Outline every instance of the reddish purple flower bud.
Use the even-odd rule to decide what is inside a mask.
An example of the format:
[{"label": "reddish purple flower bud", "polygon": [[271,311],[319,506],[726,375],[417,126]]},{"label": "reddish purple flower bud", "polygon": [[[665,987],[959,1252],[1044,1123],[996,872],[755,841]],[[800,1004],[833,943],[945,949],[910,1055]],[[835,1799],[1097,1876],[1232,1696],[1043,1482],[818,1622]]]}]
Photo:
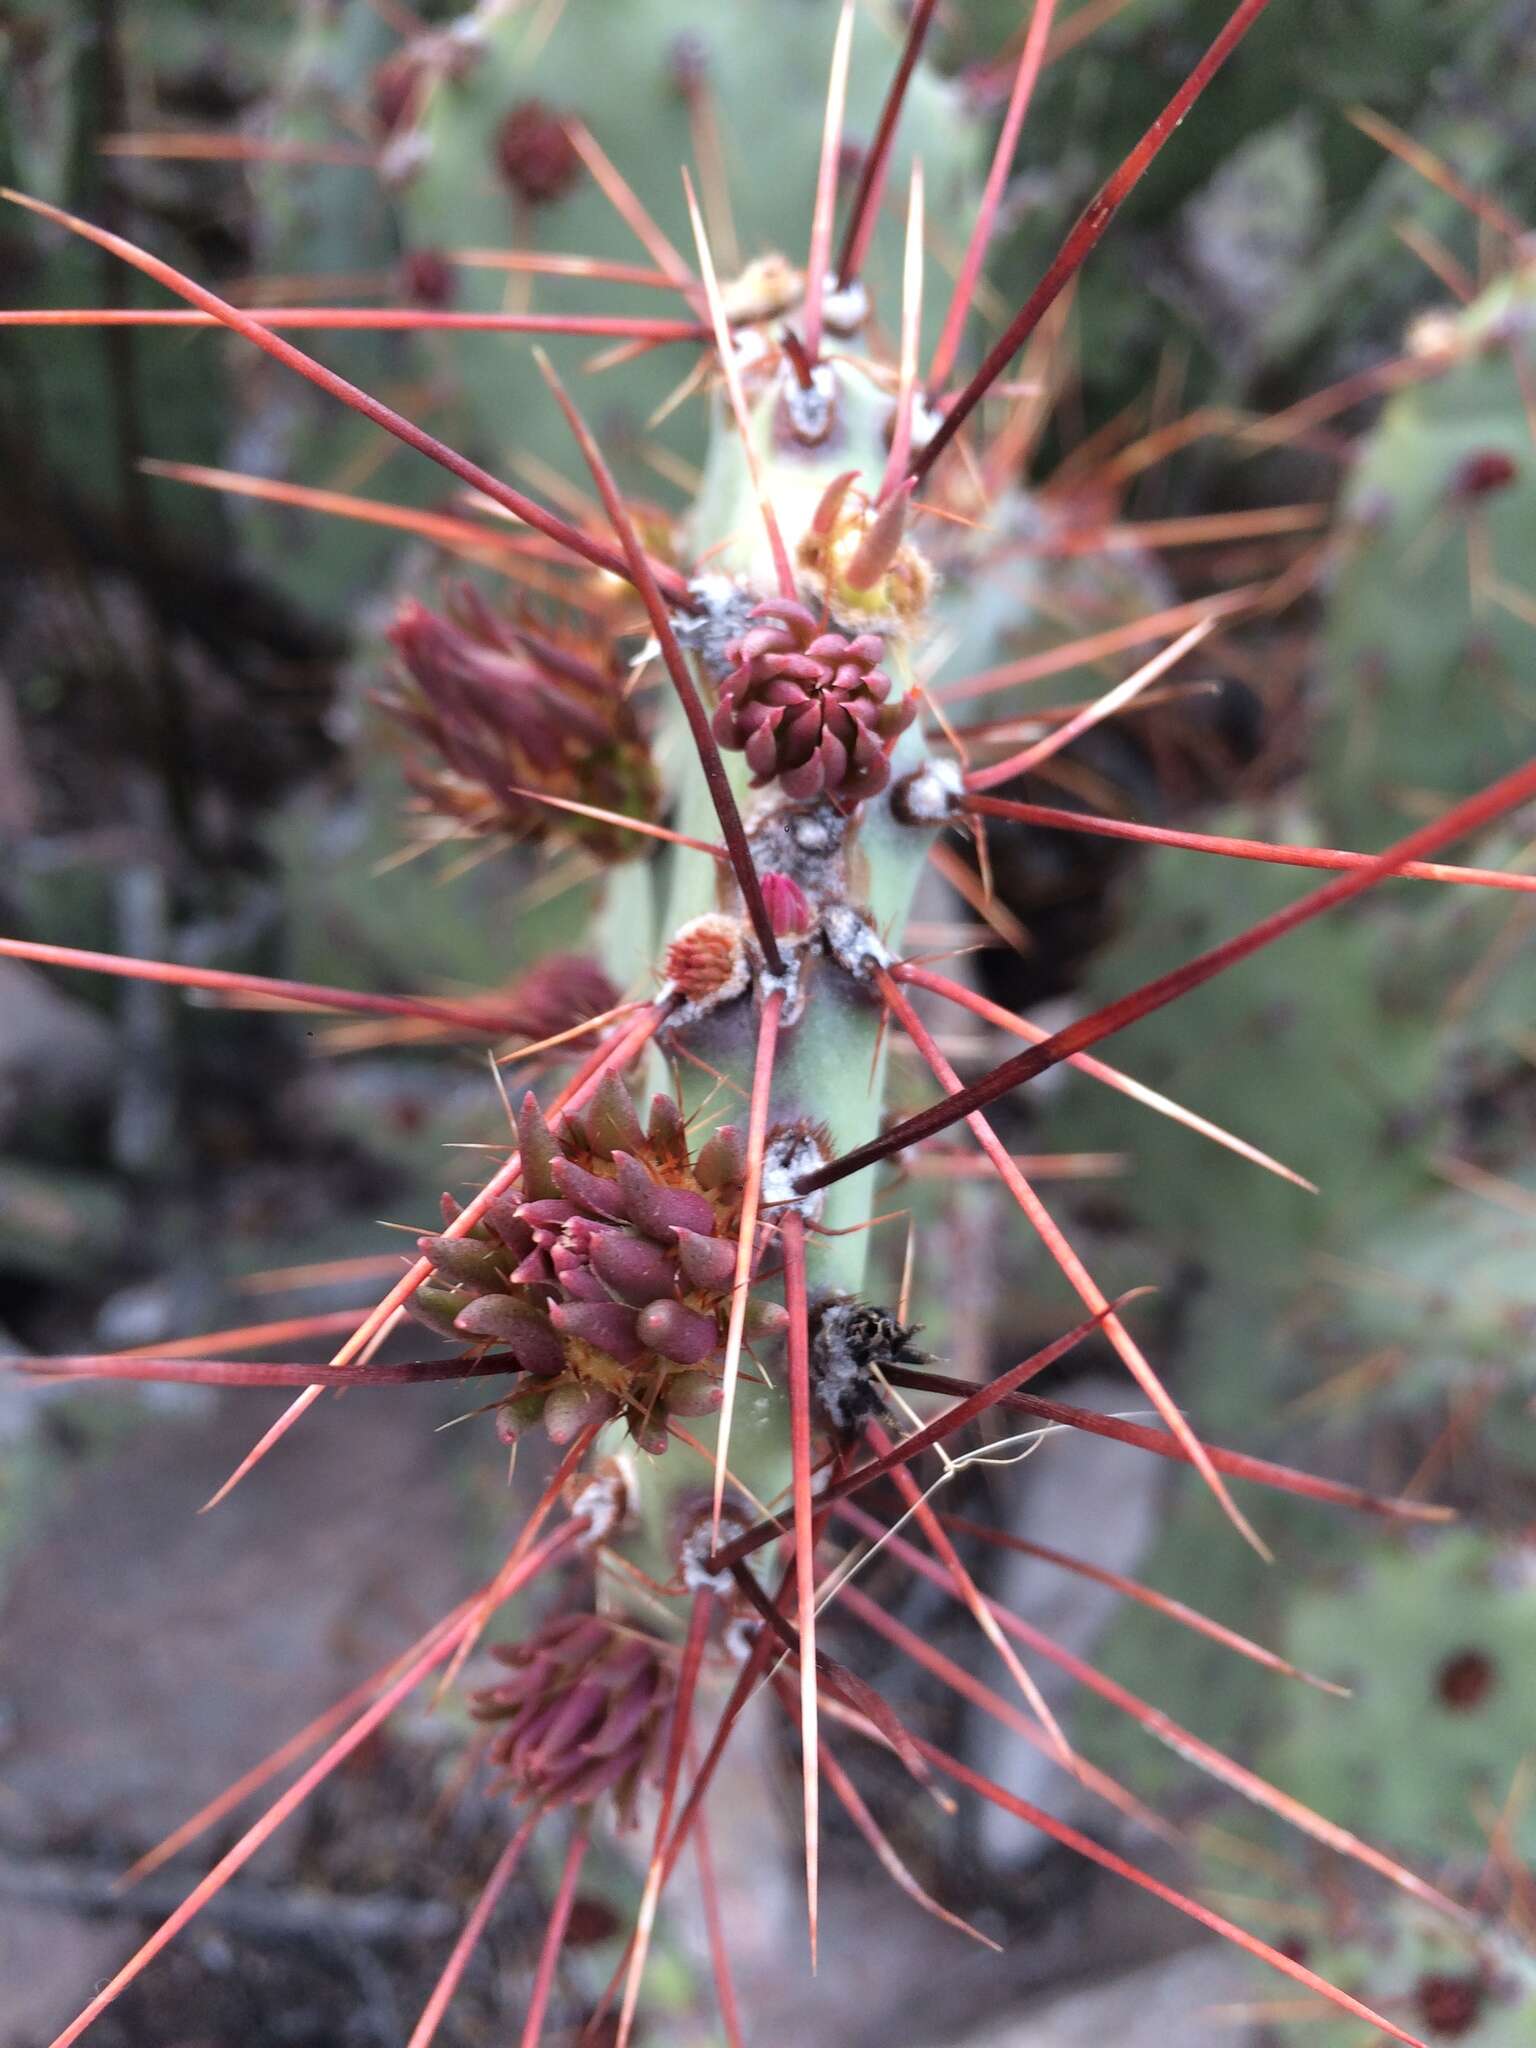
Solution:
[{"label": "reddish purple flower bud", "polygon": [[773,930],[779,937],[797,937],[809,932],[814,922],[814,914],[803,889],[790,875],[768,870],[761,877],[761,888]]},{"label": "reddish purple flower bud", "polygon": [[613,1396],[602,1388],[576,1383],[565,1383],[552,1389],[543,1404],[542,1420],[550,1441],[561,1446],[569,1443],[589,1424],[605,1421],[615,1413],[617,1404]]},{"label": "reddish purple flower bud", "polygon": [[547,1398],[546,1391],[542,1387],[518,1392],[499,1404],[496,1413],[496,1428],[499,1439],[510,1446],[540,1423]]},{"label": "reddish purple flower bud", "polygon": [[657,1244],[617,1230],[596,1235],[591,1246],[591,1263],[598,1276],[617,1299],[638,1307],[671,1294],[675,1285],[677,1266]]},{"label": "reddish purple flower bud", "polygon": [[637,1159],[625,1153],[615,1153],[615,1164],[628,1216],[641,1230],[665,1243],[673,1243],[677,1229],[685,1228],[701,1232],[709,1232],[715,1224],[715,1209],[706,1196],[687,1189],[668,1187],[654,1182]]},{"label": "reddish purple flower bud", "polygon": [[467,1236],[454,1238],[429,1235],[418,1238],[418,1247],[438,1271],[451,1281],[462,1284],[495,1286],[499,1278],[500,1270],[496,1250],[479,1239]]},{"label": "reddish purple flower bud", "polygon": [[733,1282],[736,1260],[736,1246],[732,1240],[680,1228],[676,1234],[679,1267],[688,1285],[704,1292],[717,1293],[729,1289]]},{"label": "reddish purple flower bud", "polygon": [[487,1339],[505,1345],[519,1368],[540,1377],[555,1376],[565,1368],[564,1346],[547,1316],[530,1304],[514,1296],[498,1293],[479,1296],[458,1314],[454,1328],[464,1335]]},{"label": "reddish purple flower bud", "polygon": [[694,1366],[707,1359],[718,1346],[719,1334],[715,1317],[704,1315],[672,1300],[655,1300],[640,1311],[635,1324],[637,1336],[646,1347],[679,1364]]},{"label": "reddish purple flower bud", "polygon": [[638,1364],[647,1348],[636,1335],[636,1311],[617,1302],[554,1302],[550,1311],[552,1323],[566,1336],[580,1340],[607,1354],[620,1364]]},{"label": "reddish purple flower bud", "polygon": [[723,1382],[711,1372],[686,1370],[670,1376],[666,1384],[666,1403],[668,1412],[687,1418],[700,1418],[719,1411],[723,1401]]},{"label": "reddish purple flower bud", "polygon": [[755,787],[774,782],[791,798],[802,802],[823,794],[846,806],[878,792],[889,780],[888,747],[916,714],[910,696],[891,704],[892,679],[879,667],[884,643],[876,633],[852,637],[825,627],[807,607],[792,599],[775,598],[757,606],[750,617],[762,621],[727,645],[726,656],[736,665],[722,683],[713,728],[719,744],[745,753]]},{"label": "reddish purple flower bud", "polygon": [[645,1149],[646,1138],[630,1094],[617,1074],[608,1073],[599,1085],[584,1123],[587,1142],[600,1157],[611,1158],[618,1151],[638,1153]]},{"label": "reddish purple flower bud", "polygon": [[387,140],[399,129],[416,119],[431,69],[418,50],[408,47],[375,67],[370,83],[371,111],[380,136]]},{"label": "reddish purple flower bud", "polygon": [[728,1000],[746,989],[750,977],[743,924],[738,920],[713,911],[692,920],[680,928],[669,943],[664,964],[665,975],[689,1002],[701,1004]]},{"label": "reddish purple flower bud", "polygon": [[744,1134],[734,1125],[721,1125],[700,1149],[694,1168],[695,1179],[701,1187],[713,1192],[737,1185],[744,1179],[746,1170],[746,1146]]},{"label": "reddish purple flower bud", "polygon": [[615,1007],[620,994],[599,964],[583,955],[561,954],[547,957],[494,998],[495,1010],[509,1032],[536,1042],[552,1037]]},{"label": "reddish purple flower bud", "polygon": [[628,1221],[629,1207],[621,1173],[618,1183],[585,1170],[568,1159],[556,1157],[552,1167],[553,1178],[561,1196],[579,1209],[616,1221]]}]

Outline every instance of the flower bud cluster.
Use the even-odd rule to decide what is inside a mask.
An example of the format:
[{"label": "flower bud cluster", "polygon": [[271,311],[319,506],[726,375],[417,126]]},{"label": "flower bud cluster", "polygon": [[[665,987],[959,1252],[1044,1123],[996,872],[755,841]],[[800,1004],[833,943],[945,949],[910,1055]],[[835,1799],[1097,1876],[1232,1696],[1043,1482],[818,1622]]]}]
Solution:
[{"label": "flower bud cluster", "polygon": [[[721,1126],[691,1159],[681,1116],[672,1098],[657,1095],[644,1128],[625,1084],[610,1075],[585,1115],[551,1131],[530,1094],[518,1114],[522,1190],[494,1201],[471,1234],[421,1238],[421,1248],[437,1270],[416,1296],[418,1314],[448,1335],[505,1351],[521,1379],[498,1411],[501,1431],[510,1441],[539,1422],[556,1443],[571,1441],[585,1426],[623,1414],[642,1449],[665,1450],[668,1414],[695,1418],[719,1407],[722,1354],[736,1264],[745,1171],[744,1143],[735,1127]],[[763,1335],[782,1325],[783,1310],[757,1302],[749,1313],[749,1330]]]},{"label": "flower bud cluster", "polygon": [[640,1787],[658,1778],[675,1696],[674,1675],[659,1645],[592,1614],[557,1616],[521,1643],[495,1646],[493,1653],[510,1675],[474,1696],[474,1716],[496,1727],[488,1756],[515,1798],[547,1808],[590,1804],[605,1793],[613,1793],[622,1826],[631,1824]]},{"label": "flower bud cluster", "polygon": [[576,839],[605,862],[633,857],[646,842],[622,827],[564,812],[536,800],[539,794],[580,802],[628,816],[651,819],[660,802],[656,772],[622,680],[605,648],[562,629],[497,614],[470,584],[455,590],[445,616],[409,599],[401,605],[387,636],[401,658],[410,685],[387,701],[397,718],[430,752],[406,762],[410,782],[431,809],[463,828],[536,841],[557,833]]},{"label": "flower bud cluster", "polygon": [[726,659],[734,665],[722,681],[712,730],[721,746],[745,753],[755,788],[774,783],[792,801],[808,801],[824,794],[844,807],[880,792],[889,779],[889,747],[916,715],[911,697],[891,702],[892,679],[880,666],[884,643],[877,633],[849,636],[820,622],[810,609],[792,598],[773,598],[753,607],[747,630],[726,645]]}]

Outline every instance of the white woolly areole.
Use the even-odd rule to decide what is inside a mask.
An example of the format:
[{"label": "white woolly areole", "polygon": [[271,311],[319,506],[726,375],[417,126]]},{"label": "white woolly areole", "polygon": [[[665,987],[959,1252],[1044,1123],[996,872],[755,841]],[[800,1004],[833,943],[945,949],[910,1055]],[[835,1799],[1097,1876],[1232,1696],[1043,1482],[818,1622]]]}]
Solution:
[{"label": "white woolly areole", "polygon": [[739,1615],[730,1620],[723,1631],[721,1641],[724,1652],[734,1663],[743,1664],[748,1660],[763,1625],[755,1616]]},{"label": "white woolly areole", "polygon": [[829,274],[825,282],[822,310],[823,322],[827,329],[845,337],[855,333],[867,324],[871,311],[869,295],[862,281],[856,279],[840,289],[834,275]]},{"label": "white woolly areole", "polygon": [[874,928],[860,913],[847,904],[833,904],[823,912],[822,931],[828,951],[841,967],[856,979],[869,980],[876,969],[889,967],[895,957]]},{"label": "white woolly areole", "polygon": [[903,822],[939,825],[948,821],[956,808],[964,788],[962,770],[957,762],[943,756],[931,760],[899,785],[900,801],[897,813]]},{"label": "white woolly areole", "polygon": [[824,1206],[824,1190],[818,1190],[802,1195],[794,1185],[800,1177],[814,1172],[828,1162],[819,1142],[807,1132],[791,1129],[776,1136],[765,1149],[760,1196],[761,1207],[794,1207],[808,1221],[818,1220]]},{"label": "white woolly areole", "polygon": [[911,447],[913,454],[920,453],[937,433],[944,422],[944,413],[929,402],[920,389],[914,396],[911,425]]},{"label": "white woolly areole", "polygon": [[631,1458],[621,1454],[605,1460],[603,1465],[576,1493],[569,1504],[572,1517],[588,1524],[580,1547],[593,1548],[609,1540],[629,1523],[636,1511],[639,1497],[636,1474]]},{"label": "white woolly areole", "polygon": [[803,947],[810,934],[799,935],[797,939],[784,934],[777,934],[778,944],[784,967],[783,974],[774,974],[764,966],[760,968],[757,977],[758,991],[763,1000],[776,993],[782,994],[784,999],[780,1022],[786,1029],[798,1022],[804,1008],[806,994],[798,949]]},{"label": "white woolly areole", "polygon": [[710,1519],[702,1516],[679,1550],[679,1571],[684,1584],[690,1591],[710,1590],[719,1596],[733,1591],[734,1579],[729,1566],[713,1574],[706,1569],[707,1561],[716,1548],[723,1549],[746,1533],[747,1525],[742,1518],[725,1511],[721,1514],[718,1546],[714,1543]]}]

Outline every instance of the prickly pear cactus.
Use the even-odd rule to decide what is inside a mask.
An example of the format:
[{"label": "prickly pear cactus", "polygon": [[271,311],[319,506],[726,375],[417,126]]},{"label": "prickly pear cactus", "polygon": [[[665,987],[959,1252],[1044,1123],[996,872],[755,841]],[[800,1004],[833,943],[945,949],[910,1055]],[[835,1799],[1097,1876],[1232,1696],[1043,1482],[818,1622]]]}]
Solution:
[{"label": "prickly pear cactus", "polygon": [[[1159,971],[1292,893],[1290,880],[1211,863],[1150,891],[1110,974],[1144,974],[1135,995],[964,1086],[909,990],[987,1017],[971,990],[910,958],[912,906],[941,832],[975,825],[986,786],[927,712],[947,577],[956,667],[1020,648],[1046,604],[1038,577],[994,607],[992,590],[1055,524],[1017,488],[1008,434],[989,477],[975,410],[1000,364],[957,392],[921,384],[922,201],[944,213],[968,190],[971,145],[950,135],[944,90],[916,72],[889,187],[910,222],[903,263],[831,259],[838,102],[820,169],[816,47],[765,6],[731,13],[646,3],[617,13],[575,0],[552,10],[491,6],[399,52],[370,80],[416,301],[488,303],[504,289],[472,249],[630,261],[633,226],[686,312],[684,372],[703,397],[698,469],[680,517],[625,499],[604,443],[633,475],[671,373],[644,359],[597,437],[569,331],[557,365],[473,342],[453,361],[469,457],[356,392],[338,394],[470,490],[477,580],[399,600],[389,637],[418,823],[556,861],[602,962],[554,960],[521,1005],[372,998],[392,1016],[525,1041],[569,1070],[507,1100],[516,1140],[468,1200],[449,1195],[416,1260],[326,1366],[88,1357],[33,1369],[305,1388],[259,1448],[269,1452],[324,1387],[489,1378],[497,1435],[537,1470],[495,1574],[383,1675],[291,1798],[347,1757],[434,1670],[456,1672],[490,1625],[503,1675],[472,1695],[516,1822],[470,1930],[477,1930],[536,1830],[563,1831],[567,1855],[533,1982],[523,2040],[538,2041],[593,1824],[656,1817],[634,1941],[600,2004],[628,2040],[658,1903],[738,1712],[760,1692],[798,1731],[813,1952],[823,1803],[832,1793],[907,1891],[938,1914],[841,1771],[832,1744],[867,1735],[923,1787],[940,1775],[1243,1944],[1356,2019],[1413,2036],[916,1734],[817,1635],[831,1598],[975,1703],[967,1674],[846,1580],[864,1557],[828,1551],[845,1524],[953,1596],[1030,1712],[983,1688],[987,1709],[1125,1812],[1135,1798],[1071,1755],[1013,1641],[1085,1683],[1135,1725],[1338,1849],[1336,1828],[1250,1777],[982,1594],[929,1499],[960,1472],[946,1440],[1023,1403],[1027,1382],[1092,1338],[1112,1352],[1164,1426],[1141,1437],[1205,1482],[1169,1530],[1219,1572],[1216,1515],[1261,1549],[1227,1478],[1412,1524],[1435,1512],[1207,1448],[994,1122],[1002,1097],[1140,1017],[1126,1050],[1148,1083],[1187,1089],[1225,1155],[1192,1168],[1192,1132],[1149,1124],[1143,1172],[1091,1249],[1095,1272],[1139,1295],[1149,1248],[1186,1275],[1147,1321],[1150,1346],[1177,1337],[1204,1426],[1251,1425],[1256,1385],[1272,1400],[1311,1380],[1300,1294],[1310,1261],[1350,1251],[1420,1194],[1464,1107],[1440,1077],[1466,1044],[1495,1064],[1487,1038],[1425,998],[1506,906],[1417,928],[1387,899],[1297,929],[1213,994],[1172,1001],[1234,965],[1232,948]],[[885,1220],[872,1167],[926,1147],[963,1118],[1031,1236],[1008,1260],[1052,1317],[1052,1340],[974,1385],[932,1371],[872,1233]],[[1524,1642],[1524,1588],[1507,1614],[1471,1566],[1399,1649],[1405,1669],[1433,1659],[1442,1719],[1487,1690],[1486,1654],[1447,1632],[1457,1609]],[[785,182],[748,191],[723,287],[709,248],[727,240],[716,175],[748,121],[779,123]],[[1493,821],[1536,791],[1530,763],[1425,827],[1396,862]],[[882,74],[855,9],[839,11],[833,78],[855,62],[854,124],[872,114]],[[183,279],[174,287],[335,397],[315,363]],[[1244,0],[1151,141],[1160,147],[1261,8]],[[1345,1805],[1364,1780],[1302,1729],[1297,1744]],[[346,1010],[355,991],[247,980],[247,993]],[[406,1313],[443,1344],[402,1364],[376,1354]],[[1329,1094],[1314,1158],[1255,1158],[1254,1141],[1287,1155],[1317,1091]],[[814,220],[808,264],[757,242],[788,213]],[[926,1553],[852,1499],[888,1482]],[[1051,1110],[1079,1152],[1099,1131],[1078,1086]],[[1418,1901],[1435,1891],[1362,1841],[1341,1845]],[[552,306],[576,307],[597,281],[531,269]],[[654,179],[698,158],[705,213]],[[725,1700],[705,1762],[690,1755],[696,1704]],[[1421,1724],[1378,1696],[1357,1740]],[[157,1936],[92,2003],[66,2045],[156,1953]],[[475,464],[515,445],[534,496]],[[1124,612],[1156,600],[1132,560],[1112,600]],[[1326,1663],[1347,1625],[1319,1604],[1316,1657]],[[878,182],[853,202],[850,230],[876,221]],[[260,1845],[260,1826],[220,1860],[221,1880]],[[1368,1036],[1373,1064],[1363,1086],[1343,1053]],[[1373,1568],[1407,1607],[1397,1552]],[[942,1474],[922,1487],[907,1466],[937,1450]],[[1409,1846],[1444,1817],[1427,1791]],[[921,1080],[888,1072],[899,1033]],[[1482,1747],[1467,1743],[1468,1783],[1484,1783]],[[911,1396],[959,1397],[921,1420]],[[1323,1210],[1297,1174],[1329,1178]],[[1478,501],[1503,489],[1485,458]]]},{"label": "prickly pear cactus", "polygon": [[[674,309],[656,294],[604,280],[473,267],[456,260],[465,252],[559,254],[656,267],[570,135],[578,123],[670,243],[693,260],[680,166],[692,165],[718,245],[729,217],[732,241],[715,253],[730,271],[780,250],[785,220],[810,220],[820,153],[827,44],[836,14],[828,3],[804,11],[792,34],[770,0],[719,9],[707,0],[632,0],[616,9],[599,0],[572,0],[555,17],[490,0],[391,64],[400,91],[381,166],[398,211],[408,272],[439,277],[442,303],[469,310],[521,305],[551,313],[611,313],[620,298],[645,312]],[[511,450],[585,482],[528,356],[489,337],[466,337],[452,359],[474,444],[498,459]],[[976,200],[983,136],[954,89],[921,65],[909,88],[888,189],[904,193],[913,162],[921,160],[937,217],[966,217]],[[589,386],[618,475],[637,486],[659,487],[643,456],[652,414],[667,402],[690,363],[676,346],[653,350]],[[895,41],[876,15],[860,10],[854,34],[839,189],[848,193],[872,138]],[[889,303],[900,267],[900,218],[881,223],[866,274]],[[696,409],[686,407],[658,431],[664,448],[693,461],[702,453]],[[575,375],[602,342],[566,339],[550,350],[562,375]],[[747,175],[764,122],[772,133],[773,176]]]},{"label": "prickly pear cactus", "polygon": [[[1307,1668],[1327,1671],[1349,1686],[1354,1699],[1345,1713],[1322,1695],[1298,1693],[1269,1763],[1307,1799],[1346,1822],[1368,1825],[1416,1858],[1453,1857],[1475,1861],[1485,1852],[1490,1824],[1507,1799],[1506,1761],[1518,1751],[1527,1710],[1525,1674],[1536,1651],[1536,1595],[1529,1549],[1458,1530],[1412,1546],[1376,1545],[1338,1575],[1294,1601],[1286,1647]],[[1536,1847],[1536,1818],[1518,1809],[1505,1822],[1516,1854],[1528,1861]],[[1403,1757],[1414,1758],[1416,1769],[1399,1768]]]},{"label": "prickly pear cactus", "polygon": [[1410,382],[1390,399],[1364,444],[1343,504],[1325,644],[1329,694],[1315,786],[1328,830],[1387,835],[1402,828],[1407,791],[1467,791],[1510,743],[1529,684],[1529,648],[1536,603],[1532,593],[1530,536],[1536,529],[1536,469],[1529,415],[1530,337],[1536,330],[1536,271],[1512,271],[1464,310],[1424,316],[1410,335]]}]

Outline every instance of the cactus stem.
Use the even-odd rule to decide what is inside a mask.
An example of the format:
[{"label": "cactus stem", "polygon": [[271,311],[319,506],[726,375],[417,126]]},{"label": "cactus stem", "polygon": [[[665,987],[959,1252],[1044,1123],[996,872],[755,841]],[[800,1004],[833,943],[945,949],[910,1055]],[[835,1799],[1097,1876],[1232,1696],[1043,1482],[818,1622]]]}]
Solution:
[{"label": "cactus stem", "polygon": [[535,1810],[520,1823],[498,1858],[475,1903],[409,2039],[406,2048],[430,2048],[475,1949],[503,1892],[514,1874],[542,1815]]},{"label": "cactus stem", "polygon": [[1020,751],[986,767],[969,771],[963,779],[967,792],[983,792],[1028,773],[1095,726],[1114,715],[1179,662],[1190,651],[1206,639],[1215,628],[1215,621],[1208,617],[1197,621],[1173,642],[1135,670],[1129,677],[1078,711],[1063,724]]},{"label": "cactus stem", "polygon": [[798,1622],[805,1865],[811,1966],[816,1969],[819,1919],[819,1755],[816,1641],[816,1516],[812,1498],[809,1327],[804,1219],[797,1209],[788,1208],[780,1221],[786,1307],[789,1318],[786,1342],[792,1476],[794,1549]]},{"label": "cactus stem", "polygon": [[806,353],[813,367],[819,361],[823,305],[831,248],[838,165],[842,143],[854,18],[854,0],[843,0],[836,33],[830,70],[812,221],[802,316],[802,330]]},{"label": "cactus stem", "polygon": [[[1074,1055],[1067,1063],[1120,1093],[1206,1137],[1243,1158],[1316,1195],[1316,1184],[1260,1149],[1117,1069],[1086,1054]],[[993,1025],[1035,1044],[1043,1043],[1050,1033],[959,983],[909,961],[893,968],[894,979],[945,997]]]},{"label": "cactus stem", "polygon": [[[986,796],[973,796],[961,808],[1054,830],[1081,831],[1092,835],[1220,855],[1230,858],[1303,868],[1354,872],[1371,865],[1373,855],[1336,849],[1279,845],[1250,839],[1185,831]],[[1504,870],[1417,861],[1405,863],[1399,872],[1405,878],[1525,893],[1536,892],[1536,875]]]},{"label": "cactus stem", "polygon": [[908,86],[919,59],[936,10],[937,0],[918,0],[910,17],[901,55],[878,120],[874,139],[864,161],[844,233],[837,274],[838,290],[847,290],[860,275],[877,220],[895,134]]},{"label": "cactus stem", "polygon": [[[0,188],[0,198],[28,210],[109,252],[213,316],[283,364],[552,539],[594,565],[633,581],[634,571],[621,553],[567,522],[458,453],[380,401],[268,330],[258,318],[218,297],[170,265],[132,243],[48,203],[6,188]],[[673,602],[687,603],[687,583],[667,565],[656,565],[653,574],[671,593]]]},{"label": "cactus stem", "polygon": [[1243,932],[1060,1031],[1029,1052],[1005,1062],[977,1082],[888,1129],[877,1138],[808,1175],[796,1183],[801,1194],[821,1188],[945,1128],[1071,1056],[1175,1000],[1307,922],[1398,874],[1407,863],[1477,830],[1536,795],[1536,761],[1531,761],[1408,835],[1359,870],[1343,875]]},{"label": "cactus stem", "polygon": [[1005,115],[979,207],[927,379],[930,393],[944,390],[956,358],[1032,94],[1044,63],[1057,0],[1036,0],[1015,72]]},{"label": "cactus stem", "polygon": [[775,989],[762,1004],[750,1096],[740,1228],[721,1381],[722,1390],[712,1495],[711,1526],[717,1541],[721,1517],[740,1360],[762,1189],[765,1145],[780,1024],[785,1002],[784,991]]},{"label": "cactus stem", "polygon": [[1115,214],[1220,68],[1268,6],[1271,0],[1241,0],[1224,26],[1168,103],[1082,213],[1038,284],[976,373],[946,412],[943,424],[916,459],[913,475],[920,482],[994,383],[1005,373],[1013,359],[1106,231]]},{"label": "cactus stem", "polygon": [[691,732],[743,901],[768,967],[775,974],[783,973],[783,964],[735,798],[703,703],[667,612],[665,601],[612,474],[585,422],[546,356],[538,355],[539,365],[591,470],[610,520],[623,545],[629,573],[645,605],[665,664]]}]

